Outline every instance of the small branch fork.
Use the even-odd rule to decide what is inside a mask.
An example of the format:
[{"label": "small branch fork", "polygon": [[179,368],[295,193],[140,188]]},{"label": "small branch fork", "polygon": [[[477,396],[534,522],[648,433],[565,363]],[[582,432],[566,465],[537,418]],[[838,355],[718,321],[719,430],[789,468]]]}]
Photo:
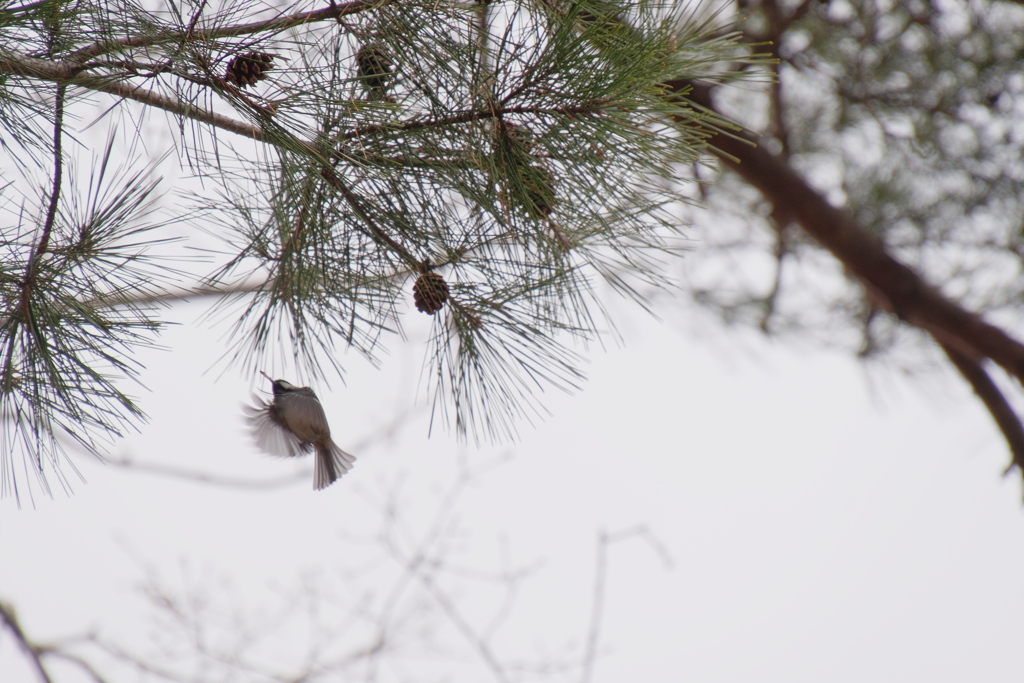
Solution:
[{"label": "small branch fork", "polygon": [[51,658],[66,661],[76,666],[96,683],[105,683],[106,679],[85,659],[61,647],[35,643],[26,635],[14,610],[10,605],[0,602],[0,631],[4,628],[10,632],[19,646],[25,654],[41,683],[55,683],[46,666],[45,658]]}]

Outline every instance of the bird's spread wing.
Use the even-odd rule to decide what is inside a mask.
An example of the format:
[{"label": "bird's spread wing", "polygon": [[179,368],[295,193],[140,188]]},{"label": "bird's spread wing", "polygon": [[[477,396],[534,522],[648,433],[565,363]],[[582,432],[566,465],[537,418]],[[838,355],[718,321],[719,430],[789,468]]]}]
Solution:
[{"label": "bird's spread wing", "polygon": [[288,457],[308,453],[311,449],[311,444],[302,440],[288,430],[283,423],[271,404],[254,395],[253,399],[255,405],[244,405],[243,408],[249,428],[258,447],[266,452],[274,455]]}]

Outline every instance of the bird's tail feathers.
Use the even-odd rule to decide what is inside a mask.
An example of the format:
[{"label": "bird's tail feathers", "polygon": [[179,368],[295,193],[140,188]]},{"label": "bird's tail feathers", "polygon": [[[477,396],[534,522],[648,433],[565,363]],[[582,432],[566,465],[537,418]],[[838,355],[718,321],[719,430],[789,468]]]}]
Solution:
[{"label": "bird's tail feathers", "polygon": [[317,447],[314,482],[314,489],[319,490],[327,487],[353,467],[356,457],[339,448],[333,441],[328,441],[326,445]]}]

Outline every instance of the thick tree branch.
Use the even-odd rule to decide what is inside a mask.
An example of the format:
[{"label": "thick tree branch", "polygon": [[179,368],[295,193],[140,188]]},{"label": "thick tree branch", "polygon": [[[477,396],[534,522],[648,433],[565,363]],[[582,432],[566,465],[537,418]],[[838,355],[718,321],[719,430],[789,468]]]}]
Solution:
[{"label": "thick tree branch", "polygon": [[[712,152],[776,206],[784,207],[803,229],[842,263],[849,274],[861,282],[878,305],[908,323],[927,331],[942,344],[955,349],[969,357],[991,359],[1020,381],[1024,381],[1024,346],[1001,329],[982,320],[980,316],[964,309],[929,285],[913,270],[893,257],[878,238],[862,228],[846,211],[832,206],[784,161],[757,145],[757,138],[750,132],[728,134],[717,133],[708,140]],[[688,81],[673,81],[668,86],[699,106],[714,110],[709,86]]]},{"label": "thick tree branch", "polygon": [[151,90],[121,82],[99,78],[77,78],[75,84],[85,88],[108,93],[126,99],[132,100],[194,120],[212,125],[227,131],[258,141],[264,141],[265,135],[262,129],[255,125],[210,111],[175,98],[162,95]]}]

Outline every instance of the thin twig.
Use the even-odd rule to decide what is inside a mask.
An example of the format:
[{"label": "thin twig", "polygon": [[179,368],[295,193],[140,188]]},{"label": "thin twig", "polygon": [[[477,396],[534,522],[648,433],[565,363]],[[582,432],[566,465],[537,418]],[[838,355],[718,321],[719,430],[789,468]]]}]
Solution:
[{"label": "thin twig", "polygon": [[212,297],[221,297],[259,292],[267,286],[268,280],[252,280],[228,286],[199,286],[142,293],[131,297],[121,295],[114,297],[100,297],[88,300],[87,305],[91,307],[114,307],[128,304],[141,305],[190,301],[197,298]]},{"label": "thin twig", "polygon": [[589,622],[587,638],[582,660],[581,683],[588,683],[591,677],[597,650],[604,605],[605,585],[607,565],[608,534],[604,531],[600,531],[596,545],[595,572],[592,594],[591,615]]},{"label": "thin twig", "polygon": [[[201,122],[209,124],[230,132],[262,142],[266,141],[264,131],[258,126],[209,111],[198,106],[139,87],[105,78],[92,77],[76,78],[73,83],[78,86],[115,95],[119,97],[132,100]],[[306,143],[310,151],[316,152],[316,148],[310,143]]]},{"label": "thin twig", "polygon": [[29,257],[24,277],[21,284],[21,296],[19,308],[22,319],[27,324],[30,320],[30,301],[36,282],[40,263],[48,251],[53,227],[55,222],[59,204],[64,163],[62,151],[63,126],[66,85],[58,84],[56,90],[54,109],[53,155],[54,163],[53,177],[46,217],[39,239]]},{"label": "thin twig", "polygon": [[582,105],[557,107],[529,106],[517,106],[460,111],[443,118],[418,119],[370,125],[353,129],[337,136],[337,139],[353,139],[382,132],[409,131],[438,126],[447,126],[489,119],[500,119],[505,116],[513,114],[542,116],[547,115],[554,115],[570,117],[592,114],[599,109],[599,105],[586,103]]},{"label": "thin twig", "polygon": [[581,683],[589,683],[597,655],[603,617],[609,547],[615,543],[641,537],[653,549],[667,568],[671,568],[672,560],[664,547],[646,526],[638,526],[611,533],[600,531],[596,545],[596,555],[591,614],[581,668]]},{"label": "thin twig", "polygon": [[164,680],[169,681],[179,682],[184,679],[167,669],[162,669],[149,662],[148,662],[113,644],[97,639],[93,639],[94,644],[100,649],[115,659],[125,663],[135,668],[139,672],[155,676]]},{"label": "thin twig", "polygon": [[355,213],[367,226],[372,234],[398,254],[407,264],[411,269],[417,269],[421,261],[414,256],[402,245],[387,234],[383,229],[370,215],[363,205],[363,203],[340,177],[328,166],[324,166],[321,171],[321,175],[339,192]]},{"label": "thin twig", "polygon": [[172,66],[176,57],[184,48],[186,44],[192,37],[193,32],[202,14],[206,7],[208,0],[201,0],[199,6],[193,15],[180,41],[176,50],[160,65],[147,74],[147,77],[154,77],[164,72]]},{"label": "thin twig", "polygon": [[175,478],[219,487],[258,491],[279,489],[291,486],[298,482],[308,480],[309,472],[301,472],[290,476],[264,480],[246,479],[227,476],[214,475],[204,472],[192,470],[151,462],[139,461],[128,458],[104,458],[105,464],[142,473]]},{"label": "thin twig", "polygon": [[[138,460],[126,457],[119,458],[104,458],[103,462],[109,465],[142,473],[170,477],[209,485],[246,490],[273,490],[290,486],[297,482],[307,481],[310,473],[306,471],[289,476],[259,480],[217,475],[158,463]],[[390,438],[406,423],[418,408],[413,407],[399,413],[388,423],[379,429],[363,438],[351,448],[356,452],[369,448],[374,443]]]},{"label": "thin twig", "polygon": [[422,585],[435,601],[460,633],[473,647],[491,670],[497,680],[504,683],[510,680],[503,666],[495,654],[489,643],[482,638],[473,628],[451,600],[433,581],[431,577],[417,567],[410,568]]}]

